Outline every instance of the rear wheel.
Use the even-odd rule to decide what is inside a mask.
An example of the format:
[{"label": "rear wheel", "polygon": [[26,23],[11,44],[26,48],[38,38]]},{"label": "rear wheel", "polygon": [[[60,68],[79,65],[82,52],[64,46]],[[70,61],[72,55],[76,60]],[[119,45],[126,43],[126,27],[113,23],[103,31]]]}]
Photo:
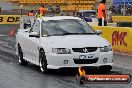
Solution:
[{"label": "rear wheel", "polygon": [[46,56],[44,50],[40,50],[39,59],[40,59],[39,63],[40,67],[40,71],[45,74],[47,71],[47,63]]},{"label": "rear wheel", "polygon": [[20,65],[27,65],[29,63],[23,59],[23,54],[22,50],[20,46],[18,46],[18,61]]}]

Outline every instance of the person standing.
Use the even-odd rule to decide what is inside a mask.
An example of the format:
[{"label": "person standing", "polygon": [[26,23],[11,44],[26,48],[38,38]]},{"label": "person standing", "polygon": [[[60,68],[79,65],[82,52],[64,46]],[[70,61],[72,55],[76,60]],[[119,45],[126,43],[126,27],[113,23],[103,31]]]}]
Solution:
[{"label": "person standing", "polygon": [[98,22],[98,26],[106,26],[107,25],[106,16],[107,15],[106,11],[106,7],[105,6],[106,0],[102,0],[99,5],[97,11]]},{"label": "person standing", "polygon": [[109,8],[108,15],[108,23],[111,23],[112,21],[112,11],[111,10],[113,9]]},{"label": "person standing", "polygon": [[20,8],[20,14],[22,18],[22,14],[23,12],[22,13],[23,6],[21,3]]},{"label": "person standing", "polygon": [[39,14],[43,16],[44,16],[45,12],[44,6],[42,5],[39,9]]},{"label": "person standing", "polygon": [[55,8],[55,11],[59,13],[60,11],[61,13],[60,6],[57,4]]},{"label": "person standing", "polygon": [[33,11],[32,9],[28,14],[28,16],[34,16]]}]

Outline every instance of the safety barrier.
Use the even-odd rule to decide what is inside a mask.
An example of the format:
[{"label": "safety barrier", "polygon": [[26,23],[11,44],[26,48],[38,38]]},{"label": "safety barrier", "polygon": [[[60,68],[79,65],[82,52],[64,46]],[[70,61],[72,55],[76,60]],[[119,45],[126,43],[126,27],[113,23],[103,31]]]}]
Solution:
[{"label": "safety barrier", "polygon": [[102,32],[101,36],[108,40],[111,44],[113,48],[113,50],[120,53],[124,53],[127,54],[132,55],[132,28],[117,27],[113,27],[107,26],[105,27],[93,26],[93,29],[96,30],[102,30]]},{"label": "safety barrier", "polygon": [[112,16],[113,23],[114,22],[132,22],[132,16]]},{"label": "safety barrier", "polygon": [[0,24],[19,24],[20,19],[20,15],[0,15]]}]

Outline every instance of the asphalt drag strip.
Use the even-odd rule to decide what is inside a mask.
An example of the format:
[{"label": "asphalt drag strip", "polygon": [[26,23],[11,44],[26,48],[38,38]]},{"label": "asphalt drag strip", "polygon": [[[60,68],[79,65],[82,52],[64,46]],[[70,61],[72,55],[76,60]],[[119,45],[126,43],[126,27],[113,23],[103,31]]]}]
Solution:
[{"label": "asphalt drag strip", "polygon": [[[15,44],[15,38],[10,38],[7,36],[5,37],[4,35],[3,39],[1,36],[0,41],[1,41],[0,46],[0,75],[1,73],[0,80],[0,87],[3,86],[6,88],[44,88],[82,88],[131,88],[132,86],[132,82],[129,84],[88,84],[80,85],[76,77],[77,72],[72,69],[68,69],[52,70],[48,70],[48,72],[47,74],[43,74],[39,71],[39,67],[35,65],[31,64],[30,64],[26,66],[22,66],[18,64],[18,59],[16,55],[15,54],[15,47],[13,47]],[[118,55],[114,54],[114,59],[115,63],[113,68],[111,72],[107,73],[108,74],[128,74],[132,75],[131,62],[131,57],[127,56]],[[98,72],[96,73],[87,73],[90,74],[99,74]],[[128,65],[127,63],[129,62],[130,64]],[[36,80],[37,81],[32,81],[32,80]],[[123,65],[125,66],[122,66]],[[3,67],[4,66],[6,67]]]}]

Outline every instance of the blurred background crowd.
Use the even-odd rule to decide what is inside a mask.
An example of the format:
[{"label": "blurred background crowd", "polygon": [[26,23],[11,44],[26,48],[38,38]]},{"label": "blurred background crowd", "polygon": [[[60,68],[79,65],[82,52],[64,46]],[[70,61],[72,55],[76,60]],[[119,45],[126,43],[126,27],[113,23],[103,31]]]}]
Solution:
[{"label": "blurred background crowd", "polygon": [[[37,11],[42,4],[44,5],[47,12],[54,12],[61,13],[65,14],[66,13],[70,15],[74,15],[74,11],[75,12],[79,10],[95,10],[95,11],[97,10],[97,6],[98,6],[101,0],[0,0],[0,14],[5,15],[5,14],[8,15],[19,15],[20,13],[20,9],[24,10],[23,11],[22,15],[23,13],[25,16],[28,12],[32,10]],[[119,15],[117,14],[124,15],[131,15],[132,13],[132,0],[105,0],[107,1],[106,6],[108,11],[110,7],[111,9],[111,10],[114,16],[115,15]]]}]

